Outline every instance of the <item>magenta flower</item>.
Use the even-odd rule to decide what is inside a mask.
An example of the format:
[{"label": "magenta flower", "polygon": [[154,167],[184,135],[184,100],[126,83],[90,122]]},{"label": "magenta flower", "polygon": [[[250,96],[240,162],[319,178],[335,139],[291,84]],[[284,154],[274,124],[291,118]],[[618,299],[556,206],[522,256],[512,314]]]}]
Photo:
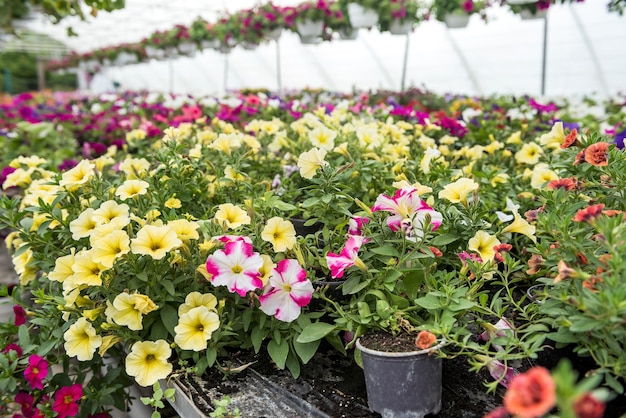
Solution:
[{"label": "magenta flower", "polygon": [[483,263],[483,261],[481,257],[477,254],[472,254],[468,253],[465,251],[462,252],[457,254],[457,255],[461,260],[463,263],[463,265],[466,265],[466,260],[470,260],[477,263]]},{"label": "magenta flower", "polygon": [[43,389],[42,381],[48,374],[48,362],[43,358],[37,355],[33,354],[28,359],[29,364],[24,371],[24,376],[31,388],[36,389]]},{"label": "magenta flower", "polygon": [[227,286],[228,290],[233,293],[238,293],[241,297],[245,297],[248,291],[253,291],[262,287],[263,284],[259,270],[263,265],[263,260],[259,253],[254,252],[251,244],[242,240],[237,241],[226,242],[224,250],[219,250],[207,258],[206,266],[207,272],[212,275],[211,280],[212,284],[216,286]]},{"label": "magenta flower", "polygon": [[62,387],[56,392],[52,408],[53,411],[57,412],[57,418],[64,418],[77,415],[79,411],[79,406],[77,402],[83,395],[82,385],[77,383],[70,386],[66,386]]},{"label": "magenta flower", "polygon": [[16,326],[20,326],[26,322],[26,313],[22,306],[20,305],[15,305],[14,304],[13,309],[15,316],[15,320],[14,322]]},{"label": "magenta flower", "polygon": [[284,259],[279,262],[277,266],[272,272],[267,286],[264,292],[259,298],[261,305],[260,309],[268,315],[273,315],[279,320],[286,322],[291,322],[300,316],[301,307],[305,306],[310,302],[313,291],[312,283],[306,277],[306,272],[296,260],[288,259]]},{"label": "magenta flower", "polygon": [[11,351],[15,351],[17,353],[17,357],[20,358],[21,357],[23,352],[21,347],[18,345],[13,343],[9,343],[1,352],[8,353]]},{"label": "magenta flower", "polygon": [[348,234],[351,235],[361,235],[364,225],[368,223],[369,221],[370,220],[366,217],[358,216],[354,216],[349,220],[348,225]]},{"label": "magenta flower", "polygon": [[473,11],[474,5],[472,0],[467,0],[462,3],[462,7],[465,12],[469,14],[470,13]]},{"label": "magenta flower", "polygon": [[20,392],[16,394],[14,399],[15,403],[19,404],[21,408],[22,415],[26,418],[33,418],[36,412],[34,406],[34,398],[29,394],[24,392]]},{"label": "magenta flower", "polygon": [[508,388],[510,382],[517,373],[516,369],[507,366],[501,362],[494,359],[487,364],[487,369],[489,370],[490,374],[494,380],[498,380],[500,384],[506,388]]},{"label": "magenta flower", "polygon": [[337,254],[330,252],[326,255],[326,260],[331,272],[331,276],[334,278],[342,278],[346,269],[354,265],[359,261],[358,252],[361,246],[369,241],[369,239],[359,235],[351,235],[349,238],[340,253]]},{"label": "magenta flower", "polygon": [[440,226],[443,219],[441,213],[437,212],[419,197],[417,189],[409,185],[397,190],[394,196],[390,197],[384,194],[379,194],[373,207],[371,208],[372,212],[381,211],[391,212],[393,215],[389,216],[386,220],[387,225],[394,231],[402,230],[408,238],[412,238],[416,236],[420,238],[423,236],[423,229],[427,214],[430,218],[430,223],[432,230],[436,230]]}]

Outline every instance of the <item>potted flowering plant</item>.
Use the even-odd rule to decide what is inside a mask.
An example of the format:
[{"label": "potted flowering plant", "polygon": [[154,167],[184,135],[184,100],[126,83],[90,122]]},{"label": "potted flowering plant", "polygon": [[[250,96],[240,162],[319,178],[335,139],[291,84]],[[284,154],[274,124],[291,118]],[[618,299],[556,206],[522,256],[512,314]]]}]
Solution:
[{"label": "potted flowering plant", "polygon": [[379,31],[388,31],[393,34],[404,34],[408,33],[413,29],[415,25],[427,18],[427,14],[428,8],[418,0],[396,0],[385,3],[381,3],[380,10],[380,17],[378,23]]},{"label": "potted flowering plant", "polygon": [[346,7],[351,23],[354,28],[370,28],[376,25],[379,19],[379,8],[387,3],[373,0],[340,0],[340,3]]},{"label": "potted flowering plant", "polygon": [[488,4],[484,1],[462,0],[434,0],[431,5],[432,13],[438,21],[445,22],[449,28],[464,27],[468,25],[470,15],[479,14],[484,21],[486,18],[485,10]]},{"label": "potted flowering plant", "polygon": [[323,34],[328,21],[332,14],[329,1],[324,0],[314,0],[298,4],[295,9],[296,13],[295,20],[295,30],[298,34],[302,42],[307,43],[315,43]]},{"label": "potted flowering plant", "polygon": [[215,34],[213,30],[213,26],[201,17],[199,17],[193,21],[189,28],[189,40],[195,43],[200,49],[215,48],[219,46],[219,43]]}]

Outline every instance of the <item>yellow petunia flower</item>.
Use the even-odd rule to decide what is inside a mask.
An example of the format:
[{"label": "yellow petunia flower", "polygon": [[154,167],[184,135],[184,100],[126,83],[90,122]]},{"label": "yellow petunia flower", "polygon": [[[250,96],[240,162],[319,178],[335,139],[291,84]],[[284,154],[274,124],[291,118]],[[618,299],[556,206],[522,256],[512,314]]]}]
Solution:
[{"label": "yellow petunia flower", "polygon": [[167,341],[163,340],[158,340],[153,342],[151,341],[138,342],[134,343],[131,349],[131,353],[126,357],[125,364],[125,368],[126,372],[129,376],[133,376],[138,384],[145,387],[152,385],[161,379],[165,378],[172,372],[173,366],[167,361],[172,354],[171,349]]},{"label": "yellow petunia flower", "polygon": [[218,210],[214,217],[215,222],[224,227],[231,229],[235,229],[242,225],[249,225],[251,221],[250,217],[246,211],[230,203],[226,203],[218,206]]},{"label": "yellow petunia flower", "polygon": [[308,137],[314,147],[320,148],[328,151],[334,149],[334,141],[337,135],[337,132],[322,125],[315,128],[309,132]]},{"label": "yellow petunia flower", "polygon": [[130,180],[126,180],[123,184],[119,186],[114,194],[122,200],[126,200],[137,196],[146,194],[150,184],[142,180],[132,179]]},{"label": "yellow petunia flower", "polygon": [[312,179],[315,175],[318,169],[329,164],[324,160],[327,151],[322,149],[314,148],[309,151],[301,153],[298,159],[297,166],[299,167],[301,176],[306,179]]},{"label": "yellow petunia flower", "polygon": [[515,153],[515,159],[518,164],[525,164],[532,165],[537,164],[539,160],[543,154],[543,149],[537,144],[533,142],[524,144],[520,150]]},{"label": "yellow petunia flower", "polygon": [[117,324],[122,326],[126,326],[131,330],[143,330],[142,318],[145,315],[159,308],[148,296],[137,293],[130,294],[123,292],[116,296],[113,302],[107,301],[107,306],[105,313],[109,322],[112,321]]},{"label": "yellow petunia flower", "polygon": [[82,238],[90,236],[93,231],[95,230],[99,223],[95,220],[93,215],[95,211],[93,208],[87,208],[74,220],[70,222],[69,227],[71,233],[74,240],[79,240]]},{"label": "yellow petunia flower", "polygon": [[178,311],[178,315],[181,316],[188,312],[192,309],[197,307],[202,306],[206,308],[211,311],[215,311],[217,304],[217,298],[213,294],[209,293],[203,294],[199,292],[190,292],[186,297],[184,303],[179,306]]},{"label": "yellow petunia flower", "polygon": [[101,264],[107,268],[112,268],[116,259],[130,252],[130,239],[125,230],[114,230],[108,234],[100,236],[99,239],[92,243],[93,247],[90,251],[93,261]]},{"label": "yellow petunia flower", "polygon": [[495,246],[500,244],[500,242],[495,235],[490,235],[488,232],[480,230],[481,231],[477,231],[473,238],[468,241],[468,249],[475,252],[479,253],[480,256],[484,263],[493,260],[496,252],[494,249]]},{"label": "yellow petunia flower", "polygon": [[292,249],[296,242],[296,232],[292,223],[279,217],[274,217],[269,219],[261,234],[263,240],[272,244],[275,252],[283,252],[288,249]]},{"label": "yellow petunia flower", "polygon": [[181,349],[186,350],[201,351],[207,349],[207,342],[211,337],[212,333],[219,328],[219,318],[217,314],[203,306],[199,306],[192,309],[180,316],[178,325],[174,328],[175,334],[174,341]]},{"label": "yellow petunia flower", "polygon": [[154,259],[162,259],[168,252],[181,246],[182,242],[177,236],[176,232],[171,226],[145,225],[138,232],[136,238],[131,240],[131,251],[135,254],[149,255]]},{"label": "yellow petunia flower", "polygon": [[503,229],[502,233],[514,232],[523,234],[527,236],[534,242],[536,242],[536,235],[535,237],[536,228],[521,217],[517,211],[514,214],[514,218],[513,222]]},{"label": "yellow petunia flower", "polygon": [[63,187],[67,187],[69,190],[73,190],[77,189],[80,185],[84,184],[90,180],[95,174],[95,165],[91,162],[87,160],[83,160],[77,165],[73,168],[63,173],[59,185]]},{"label": "yellow petunia flower", "polygon": [[446,199],[453,203],[460,203],[467,207],[467,199],[469,194],[477,190],[479,186],[474,180],[467,178],[460,178],[454,182],[447,185],[439,192],[438,197],[441,199]]},{"label": "yellow petunia flower", "polygon": [[64,346],[67,355],[71,357],[75,357],[80,361],[87,361],[92,360],[95,352],[102,344],[102,337],[97,334],[95,329],[89,321],[85,317],[81,317],[73,324],[69,328],[63,335],[65,341]]}]

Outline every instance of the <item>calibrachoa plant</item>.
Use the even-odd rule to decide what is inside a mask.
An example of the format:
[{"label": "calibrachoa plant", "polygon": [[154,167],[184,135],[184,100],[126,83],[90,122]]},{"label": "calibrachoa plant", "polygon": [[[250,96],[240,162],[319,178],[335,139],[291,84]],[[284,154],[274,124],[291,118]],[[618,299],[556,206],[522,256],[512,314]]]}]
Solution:
[{"label": "calibrachoa plant", "polygon": [[[508,385],[515,400],[527,366],[546,346],[569,347],[597,365],[581,396],[601,383],[615,393],[623,392],[623,274],[624,166],[623,149],[624,99],[617,98],[604,105],[611,113],[587,127],[564,102],[543,103],[525,97],[513,103],[502,98],[480,99],[417,92],[413,98],[389,93],[349,96],[312,91],[281,96],[243,92],[230,97],[201,99],[132,95],[82,100],[87,114],[79,118],[29,113],[25,100],[9,102],[22,109],[4,122],[2,136],[12,140],[24,130],[14,122],[23,114],[59,127],[109,110],[120,117],[112,121],[101,115],[89,134],[96,138],[101,129],[123,137],[99,147],[89,140],[77,147],[73,163],[59,164],[57,155],[12,155],[3,168],[0,219],[20,284],[1,291],[15,300],[14,319],[0,327],[0,394],[5,413],[86,416],[126,406],[125,388],[134,383],[147,387],[181,373],[202,373],[209,367],[226,369],[227,356],[235,350],[266,350],[274,363],[298,376],[324,340],[346,354],[359,336],[375,331],[412,335],[420,348],[445,338],[444,357],[465,356],[473,370],[487,369],[493,377],[489,390]],[[542,414],[567,410],[566,403],[546,402]],[[506,401],[507,414],[523,416],[512,401]],[[341,298],[329,291],[339,285]]]}]

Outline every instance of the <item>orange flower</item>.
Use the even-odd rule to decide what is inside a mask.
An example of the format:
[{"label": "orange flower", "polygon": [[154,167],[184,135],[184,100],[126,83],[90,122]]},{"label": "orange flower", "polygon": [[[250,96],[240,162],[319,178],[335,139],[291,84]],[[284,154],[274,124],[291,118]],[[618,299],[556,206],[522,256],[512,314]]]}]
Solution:
[{"label": "orange flower", "polygon": [[504,396],[503,403],[506,409],[511,414],[523,418],[535,418],[540,417],[547,413],[554,407],[556,402],[555,383],[547,369],[540,366],[535,366],[524,373],[517,375],[512,379]]},{"label": "orange flower", "polygon": [[585,150],[581,150],[576,156],[573,165],[577,165],[582,163],[585,162]]},{"label": "orange flower", "polygon": [[554,278],[554,282],[555,284],[561,281],[562,280],[572,277],[577,277],[577,275],[576,271],[568,266],[567,265],[563,260],[560,260],[557,267],[558,271],[558,275]]},{"label": "orange flower", "polygon": [[432,347],[436,342],[436,336],[428,331],[424,330],[419,332],[415,341],[415,345],[420,349],[426,349]]},{"label": "orange flower", "polygon": [[601,215],[605,204],[598,204],[596,205],[592,205],[578,211],[572,220],[575,222],[589,222],[595,219]]},{"label": "orange flower", "polygon": [[559,147],[563,149],[568,148],[571,146],[576,142],[578,133],[577,129],[573,129],[564,139],[562,144]]},{"label": "orange flower", "polygon": [[538,273],[541,267],[544,263],[544,260],[542,256],[538,254],[533,254],[529,260],[528,261],[529,269],[525,270],[527,274],[532,275]]},{"label": "orange flower", "polygon": [[609,143],[605,142],[598,142],[587,147],[584,152],[584,157],[585,161],[595,166],[606,166],[608,163],[608,151]]},{"label": "orange flower", "polygon": [[595,276],[585,280],[582,282],[582,286],[588,289],[593,292],[597,292],[596,285],[599,283],[603,282],[602,278],[597,276]]},{"label": "orange flower", "polygon": [[439,257],[443,256],[443,253],[437,248],[433,246],[429,246],[430,251],[432,252],[435,257]]},{"label": "orange flower", "polygon": [[502,243],[493,247],[494,251],[495,251],[494,259],[497,263],[504,262],[504,258],[502,254],[508,252],[512,249],[512,245],[510,244]]},{"label": "orange flower", "polygon": [[550,181],[548,184],[548,188],[552,190],[558,189],[560,188],[569,191],[577,189],[578,185],[578,180],[573,177],[571,178],[564,178]]}]

